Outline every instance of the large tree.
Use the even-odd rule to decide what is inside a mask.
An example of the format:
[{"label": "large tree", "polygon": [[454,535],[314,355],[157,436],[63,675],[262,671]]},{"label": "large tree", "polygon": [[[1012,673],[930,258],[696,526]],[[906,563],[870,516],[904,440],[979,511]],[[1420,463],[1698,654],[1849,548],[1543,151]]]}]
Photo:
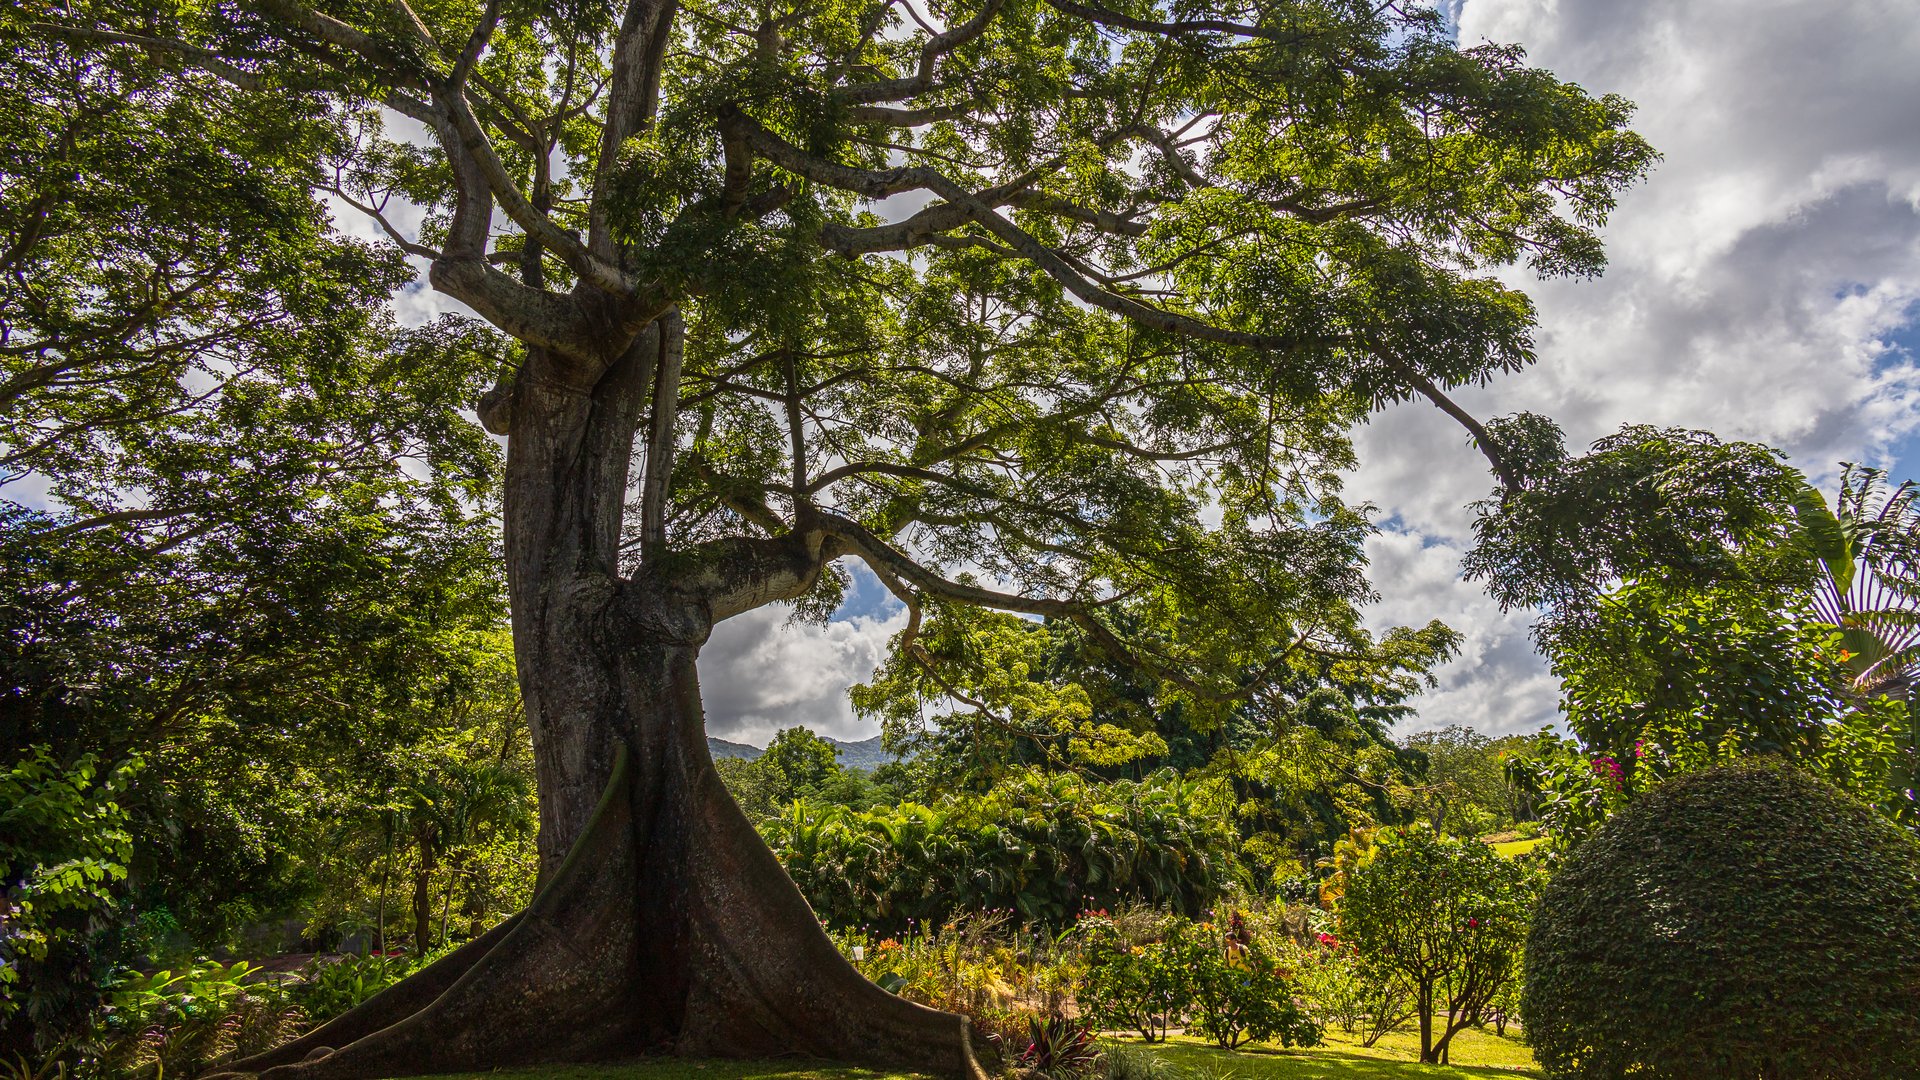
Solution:
[{"label": "large tree", "polygon": [[384,1076],[667,1048],[688,1055],[805,1052],[977,1076],[965,1021],[888,996],[848,967],[718,780],[705,747],[695,659],[716,622],[773,602],[831,607],[845,558],[861,560],[913,610],[983,608],[1068,621],[1102,650],[1173,682],[1196,707],[1229,707],[1323,631],[1320,612],[1362,599],[1354,516],[1334,496],[1351,426],[1385,403],[1421,397],[1462,422],[1513,488],[1498,441],[1447,394],[1530,362],[1532,306],[1484,271],[1523,258],[1547,275],[1598,271],[1597,225],[1652,154],[1625,126],[1628,105],[1556,81],[1507,47],[1458,48],[1433,9],[1367,0],[1252,0],[1212,5],[1010,0],[916,6],[904,0],[324,1],[143,4],[81,0],[14,9],[6,25],[47,63],[82,73],[177,69],[205,98],[333,124],[324,187],[376,218],[440,289],[504,334],[508,361],[478,414],[507,444],[504,551],[519,674],[537,756],[542,882],[527,912],[307,1038],[244,1065],[317,1078]]}]

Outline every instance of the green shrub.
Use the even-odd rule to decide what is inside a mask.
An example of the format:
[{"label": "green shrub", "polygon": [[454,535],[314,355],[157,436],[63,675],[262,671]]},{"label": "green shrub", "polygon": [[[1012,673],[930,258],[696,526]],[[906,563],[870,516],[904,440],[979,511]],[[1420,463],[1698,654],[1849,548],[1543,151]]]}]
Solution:
[{"label": "green shrub", "polygon": [[1192,953],[1198,944],[1191,934],[1156,934],[1160,939],[1136,940],[1108,917],[1085,917],[1077,929],[1087,967],[1077,998],[1082,1015],[1101,1030],[1136,1030],[1148,1043],[1164,1040],[1170,1027],[1178,1022],[1190,993]]},{"label": "green shrub", "polygon": [[323,1023],[351,1009],[402,978],[414,967],[407,956],[369,954],[364,956],[347,956],[313,960],[305,971],[306,981],[295,990],[298,1000],[316,1023]]},{"label": "green shrub", "polygon": [[1277,949],[1260,940],[1248,918],[1236,910],[1223,928],[1168,915],[1128,932],[1117,920],[1096,916],[1084,918],[1078,932],[1086,967],[1077,997],[1081,1015],[1099,1029],[1134,1029],[1150,1042],[1164,1039],[1169,1028],[1185,1019],[1188,1029],[1229,1050],[1251,1041],[1278,1041],[1284,1046],[1318,1044],[1322,1029],[1294,1000],[1300,989]]},{"label": "green shrub", "polygon": [[[1318,1045],[1323,1029],[1307,1016],[1295,1000],[1296,985],[1274,957],[1258,943],[1241,944],[1229,941],[1205,941],[1206,947],[1189,951],[1195,963],[1191,971],[1192,998],[1189,1019],[1191,1029],[1224,1049],[1234,1049],[1246,1042],[1278,1042],[1282,1047]],[[1210,935],[1208,924],[1201,924],[1200,933]]]},{"label": "green shrub", "polygon": [[1717,768],[1671,781],[1630,804],[1569,858],[1547,888],[1527,945],[1523,1019],[1537,1059],[1554,1076],[1570,1078],[1646,1077],[1727,1080],[1920,1076],[1920,843],[1826,784],[1783,765]]},{"label": "green shrub", "polygon": [[933,808],[909,803],[863,810],[798,802],[786,814],[761,823],[760,832],[818,915],[831,926],[897,934],[915,925],[940,925],[967,911],[1007,910],[1024,923],[1058,929],[1071,925],[1082,911],[1134,901],[1195,914],[1210,905],[1239,875],[1234,836],[1226,821],[1201,803],[1200,785],[1166,772],[1136,781],[1101,782],[1032,770],[1009,775],[984,794],[955,793]]},{"label": "green shrub", "polygon": [[120,803],[140,766],[136,760],[104,769],[92,754],[62,764],[47,745],[34,745],[17,761],[0,764],[0,1056],[44,1049],[82,1033],[103,986],[125,958],[124,916],[120,909],[133,848],[127,812]]}]

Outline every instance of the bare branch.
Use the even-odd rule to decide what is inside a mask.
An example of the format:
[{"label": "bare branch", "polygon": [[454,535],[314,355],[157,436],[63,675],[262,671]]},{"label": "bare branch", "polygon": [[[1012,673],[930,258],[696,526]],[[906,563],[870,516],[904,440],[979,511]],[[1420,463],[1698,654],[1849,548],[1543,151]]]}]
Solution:
[{"label": "bare branch", "polygon": [[1381,349],[1377,353],[1397,375],[1468,431],[1476,447],[1489,462],[1504,487],[1503,497],[1510,497],[1523,489],[1522,479],[1506,459],[1499,444],[1478,420],[1455,402],[1434,383],[1411,366]]},{"label": "bare branch", "polygon": [[1092,226],[1101,232],[1132,237],[1144,236],[1148,230],[1148,223],[1108,211],[1085,207],[1062,198],[1040,192],[1024,191],[1013,195],[1007,200],[1008,204],[1022,209],[1064,218]]},{"label": "bare branch", "polygon": [[379,208],[360,202],[336,184],[321,186],[320,190],[333,194],[353,209],[376,222],[394,243],[409,254],[432,260],[441,257],[443,253],[410,240],[394,226]]},{"label": "bare branch", "polygon": [[847,110],[847,118],[858,123],[877,123],[892,128],[915,128],[971,116],[983,106],[979,101],[913,109],[902,109],[879,106],[857,106]]}]

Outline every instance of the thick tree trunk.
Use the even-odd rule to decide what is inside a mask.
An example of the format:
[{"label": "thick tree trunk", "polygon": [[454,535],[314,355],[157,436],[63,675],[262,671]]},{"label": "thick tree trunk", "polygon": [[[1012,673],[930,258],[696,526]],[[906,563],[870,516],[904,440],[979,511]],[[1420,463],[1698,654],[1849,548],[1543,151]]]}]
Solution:
[{"label": "thick tree trunk", "polygon": [[431,878],[434,867],[432,847],[422,841],[420,845],[420,863],[414,872],[413,894],[411,903],[414,924],[412,950],[413,955],[418,956],[428,952],[431,944]]},{"label": "thick tree trunk", "polygon": [[523,372],[512,399],[505,535],[517,659],[533,737],[540,795],[540,885],[528,910],[313,1033],[233,1067],[282,1080],[353,1080],[667,1052],[695,1056],[756,1057],[800,1054],[982,1080],[965,1019],[912,1004],[869,983],[838,954],[803,898],[722,785],[706,749],[695,661],[712,621],[707,604],[663,572],[622,580],[616,566],[630,449],[658,336],[652,329],[589,391]]}]

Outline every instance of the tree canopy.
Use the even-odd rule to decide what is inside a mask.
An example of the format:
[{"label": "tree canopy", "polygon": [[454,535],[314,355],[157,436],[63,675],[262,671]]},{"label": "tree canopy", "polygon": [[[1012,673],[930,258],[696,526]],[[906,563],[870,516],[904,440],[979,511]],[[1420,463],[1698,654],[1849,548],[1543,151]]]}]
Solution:
[{"label": "tree canopy", "polygon": [[[1435,12],[1397,5],[1273,3],[1203,18],[1042,1],[920,11],[893,3],[687,4],[666,24],[660,8],[553,5],[314,7],[279,0],[244,9],[187,5],[152,13],[105,3],[15,14],[46,63],[105,97],[123,80],[177,79],[200,102],[273,102],[261,123],[180,142],[233,148],[276,124],[305,133],[267,156],[301,175],[273,197],[318,185],[369,211],[411,200],[429,211],[421,230],[391,229],[396,249],[430,260],[434,281],[539,356],[509,352],[507,369],[587,379],[626,347],[625,336],[673,308],[685,318],[685,352],[648,425],[650,509],[634,527],[684,551],[728,537],[823,529],[909,598],[1059,617],[1160,672],[1199,702],[1228,697],[1285,649],[1352,634],[1340,613],[1367,593],[1356,555],[1362,520],[1333,499],[1334,473],[1352,460],[1343,430],[1383,402],[1423,396],[1462,418],[1491,454],[1499,447],[1444,394],[1529,361],[1531,305],[1480,271],[1522,257],[1547,274],[1598,272],[1597,225],[1652,154],[1624,125],[1628,106],[1553,80],[1506,47],[1455,48]],[[1123,641],[1100,608],[1118,603],[1142,630]],[[513,395],[505,382],[487,412],[503,430]],[[997,589],[942,575],[950,568],[993,579]]]}]

